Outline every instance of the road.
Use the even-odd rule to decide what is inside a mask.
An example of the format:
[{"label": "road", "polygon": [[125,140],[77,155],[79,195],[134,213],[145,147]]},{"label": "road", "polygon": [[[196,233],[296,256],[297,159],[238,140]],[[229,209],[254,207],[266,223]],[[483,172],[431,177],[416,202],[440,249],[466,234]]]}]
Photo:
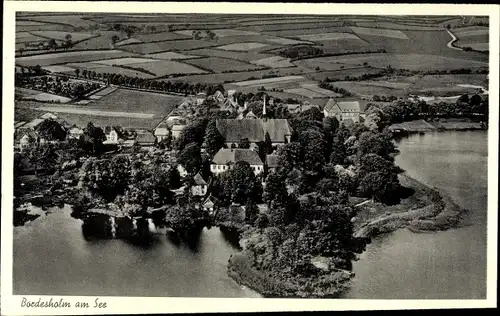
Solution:
[{"label": "road", "polygon": [[447,46],[452,49],[457,50],[463,50],[460,48],[458,48],[454,46],[453,45],[454,42],[457,41],[457,37],[449,30],[448,29],[446,30],[448,33],[452,38],[448,43]]}]

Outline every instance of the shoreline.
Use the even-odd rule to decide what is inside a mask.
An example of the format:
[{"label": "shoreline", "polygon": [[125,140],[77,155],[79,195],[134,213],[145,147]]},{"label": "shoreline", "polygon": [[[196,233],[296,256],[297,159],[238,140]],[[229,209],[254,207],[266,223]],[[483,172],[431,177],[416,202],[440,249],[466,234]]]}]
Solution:
[{"label": "shoreline", "polygon": [[388,128],[393,134],[404,135],[408,134],[417,133],[448,131],[460,131],[483,130],[488,130],[487,126],[481,122],[476,122],[471,120],[457,119],[447,119],[429,120],[419,119],[421,120],[406,121],[406,122],[391,124]]},{"label": "shoreline", "polygon": [[[406,228],[415,233],[439,231],[460,227],[462,215],[466,210],[458,206],[449,196],[406,175],[401,175],[402,182],[415,191],[414,196],[407,198],[408,202],[420,201],[422,205],[417,208],[410,208],[403,212],[385,212],[381,215],[370,217],[355,225],[354,237],[369,239],[379,235],[396,231],[396,230]],[[249,288],[267,298],[303,298],[307,297],[318,298],[338,298],[348,289],[352,280],[355,276],[353,272],[345,270],[330,271],[331,277],[326,283],[323,275],[319,275],[313,279],[294,280],[297,282],[285,282],[277,276],[265,271],[255,269],[252,265],[251,253],[245,249],[232,255],[228,261],[227,273],[238,284]],[[305,282],[310,282],[322,285],[323,286],[309,286],[310,291],[304,292],[298,287]],[[369,206],[363,205],[361,212],[371,212]],[[390,207],[382,207],[386,210]]]}]

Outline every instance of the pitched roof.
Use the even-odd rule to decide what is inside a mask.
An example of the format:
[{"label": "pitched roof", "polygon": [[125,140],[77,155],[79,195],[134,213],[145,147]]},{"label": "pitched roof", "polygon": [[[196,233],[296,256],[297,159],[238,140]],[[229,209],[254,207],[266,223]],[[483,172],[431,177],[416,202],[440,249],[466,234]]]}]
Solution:
[{"label": "pitched roof", "polygon": [[338,102],[338,104],[340,108],[342,111],[355,112],[360,112],[360,105],[358,101],[345,101],[343,102]]},{"label": "pitched roof", "polygon": [[154,135],[159,136],[164,136],[169,134],[169,132],[168,128],[164,127],[156,127],[154,131]]},{"label": "pitched roof", "polygon": [[325,110],[329,112],[334,110],[344,112],[360,112],[360,103],[357,101],[346,101],[336,102],[334,99],[330,99],[325,106],[324,109]]},{"label": "pitched roof", "polygon": [[206,182],[200,174],[201,173],[197,173],[194,177],[193,179],[196,185],[204,185],[208,184]]},{"label": "pitched roof", "polygon": [[230,162],[234,163],[239,162],[246,162],[251,165],[263,165],[261,160],[256,151],[249,149],[233,149],[221,148],[214,157],[213,160],[214,163],[220,165],[224,165]]},{"label": "pitched roof", "polygon": [[31,140],[35,140],[37,139],[37,135],[36,132],[31,129],[19,129],[19,130],[15,132],[15,140],[17,141],[21,140],[24,136],[28,136]]},{"label": "pitched roof", "polygon": [[247,138],[251,142],[265,141],[265,132],[269,133],[270,137],[273,142],[281,142],[285,141],[285,136],[293,134],[291,127],[286,119],[270,119],[266,121],[261,119],[217,119],[216,124],[217,128],[227,142],[238,142],[243,139]]},{"label": "pitched roof", "polygon": [[23,128],[34,128],[44,121],[44,119],[38,118],[37,118],[33,120],[23,126]]},{"label": "pitched roof", "polygon": [[254,111],[250,111],[244,116],[247,118],[254,119],[258,117],[252,112]]},{"label": "pitched roof", "polygon": [[278,165],[278,155],[267,155],[266,158],[266,162],[268,167],[273,168],[277,167]]}]

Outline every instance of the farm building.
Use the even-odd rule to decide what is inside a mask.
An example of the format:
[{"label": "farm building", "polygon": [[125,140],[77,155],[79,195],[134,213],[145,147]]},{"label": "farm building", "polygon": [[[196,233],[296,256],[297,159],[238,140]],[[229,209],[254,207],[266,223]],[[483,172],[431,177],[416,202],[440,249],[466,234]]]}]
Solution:
[{"label": "farm building", "polygon": [[333,99],[330,99],[324,108],[324,113],[325,117],[337,117],[341,121],[351,120],[354,122],[359,122],[361,113],[360,109],[360,105],[358,101],[352,101],[338,102]]},{"label": "farm building", "polygon": [[211,164],[210,169],[213,174],[218,174],[230,169],[235,163],[240,162],[244,162],[248,163],[256,175],[260,174],[264,169],[264,165],[259,156],[257,152],[251,149],[235,149],[221,148],[214,157]]},{"label": "farm building", "polygon": [[168,137],[170,133],[168,126],[169,125],[165,122],[167,121],[161,121],[154,129],[154,136],[155,136],[157,141],[160,142]]},{"label": "farm building", "polygon": [[208,188],[207,183],[200,174],[201,173],[198,173],[194,176],[193,181],[194,179],[194,184],[191,188],[191,191],[192,195],[197,196],[205,196]]},{"label": "farm building", "polygon": [[141,132],[137,134],[136,141],[137,144],[142,147],[152,147],[154,146],[156,142],[156,138],[151,132],[147,131],[141,131]]},{"label": "farm building", "polygon": [[225,140],[228,148],[237,147],[240,141],[244,139],[248,139],[251,145],[251,148],[256,148],[258,142],[264,142],[267,134],[268,134],[274,146],[289,143],[292,133],[292,129],[289,123],[286,119],[220,119],[216,120],[216,125],[218,130]]},{"label": "farm building", "polygon": [[312,108],[319,108],[319,106],[314,104],[306,103],[302,103],[304,104],[285,104],[284,107],[288,109],[289,113],[294,114],[295,114],[306,111]]},{"label": "farm building", "polygon": [[172,137],[172,138],[176,139],[180,137],[183,130],[185,129],[186,125],[184,124],[176,124],[171,127]]}]

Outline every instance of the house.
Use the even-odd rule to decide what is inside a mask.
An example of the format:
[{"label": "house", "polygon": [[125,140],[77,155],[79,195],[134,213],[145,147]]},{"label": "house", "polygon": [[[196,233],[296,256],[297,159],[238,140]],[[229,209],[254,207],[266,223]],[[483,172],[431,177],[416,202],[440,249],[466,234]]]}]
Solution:
[{"label": "house", "polygon": [[180,137],[182,132],[186,127],[186,125],[184,124],[176,124],[171,127],[172,138],[175,139],[179,138]]},{"label": "house", "polygon": [[217,174],[231,169],[234,164],[238,162],[244,162],[248,163],[254,172],[255,175],[262,173],[264,169],[264,165],[256,151],[249,149],[233,149],[221,148],[214,157],[211,164],[210,169],[212,173]]},{"label": "house", "polygon": [[358,101],[348,101],[338,102],[333,99],[330,99],[324,108],[324,117],[336,117],[340,121],[352,120],[354,122],[360,122],[360,105]]},{"label": "house", "polygon": [[67,137],[69,139],[80,139],[81,135],[83,135],[83,129],[80,128],[75,125],[74,125],[68,130]]},{"label": "house", "polygon": [[267,172],[269,173],[274,171],[278,166],[278,155],[272,154],[266,156],[266,160]]},{"label": "house", "polygon": [[168,125],[166,121],[162,120],[154,129],[154,136],[155,136],[158,143],[165,139],[167,139],[170,133]]},{"label": "house", "polygon": [[188,174],[187,170],[181,165],[179,165],[181,164],[177,165],[177,169],[179,173],[180,177],[185,178]]},{"label": "house", "polygon": [[245,116],[246,119],[255,119],[259,118],[252,112],[254,111],[249,111]]},{"label": "house", "polygon": [[211,216],[214,215],[220,204],[220,200],[210,195],[210,196],[206,198],[204,202],[202,204],[202,208],[206,211],[208,211]]},{"label": "house", "polygon": [[154,147],[156,143],[156,138],[151,132],[147,131],[141,131],[137,133],[136,142],[139,146],[144,147]]},{"label": "house", "polygon": [[192,195],[197,196],[205,196],[207,192],[208,187],[207,183],[200,174],[201,173],[197,173],[193,178],[194,184],[191,188],[191,191]]},{"label": "house", "polygon": [[103,142],[103,144],[117,144],[118,142],[118,133],[114,127],[110,126],[106,126],[104,130],[104,133],[106,137],[106,141]]},{"label": "house", "polygon": [[269,134],[273,146],[283,145],[291,141],[292,132],[293,132],[288,120],[284,119],[216,119],[216,126],[219,132],[224,137],[227,148],[237,147],[241,140],[245,138],[249,140],[252,149],[257,147],[258,142],[264,142],[267,134]]},{"label": "house", "polygon": [[15,141],[15,147],[21,151],[26,148],[35,143],[38,141],[38,135],[31,129],[21,129],[17,131],[16,130],[14,139]]}]

